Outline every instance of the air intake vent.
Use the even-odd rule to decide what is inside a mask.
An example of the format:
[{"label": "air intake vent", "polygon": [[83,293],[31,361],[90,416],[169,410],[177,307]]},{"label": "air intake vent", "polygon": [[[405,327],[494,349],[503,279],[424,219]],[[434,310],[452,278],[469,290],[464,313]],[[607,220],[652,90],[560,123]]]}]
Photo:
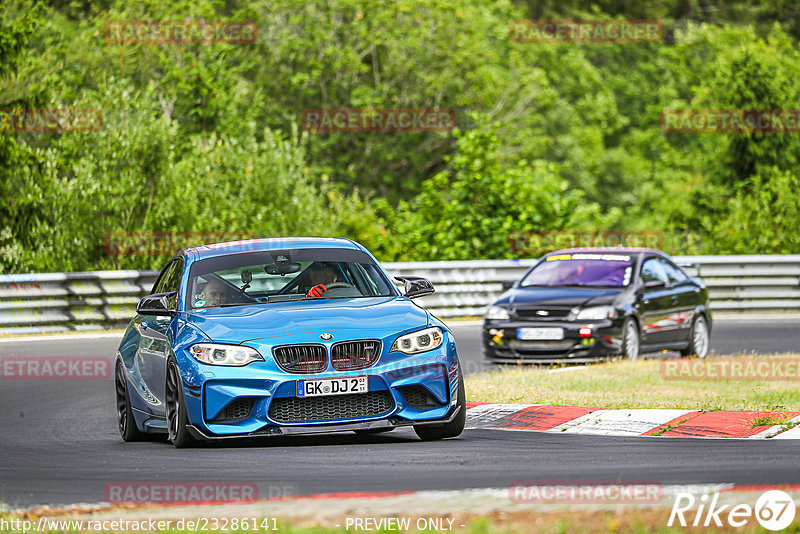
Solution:
[{"label": "air intake vent", "polygon": [[375,363],[380,356],[381,344],[380,340],[360,340],[337,343],[333,345],[331,353],[333,367],[340,371],[361,369],[369,367]]},{"label": "air intake vent", "polygon": [[273,348],[273,353],[276,361],[282,369],[289,372],[304,373],[312,373],[319,372],[325,369],[327,365],[327,351],[325,345],[315,344],[308,344],[306,345],[286,345]]},{"label": "air intake vent", "polygon": [[424,409],[444,406],[424,387],[419,385],[414,385],[410,386],[401,386],[398,389],[402,394],[408,406],[415,409]]},{"label": "air intake vent", "polygon": [[272,400],[269,410],[269,417],[273,420],[279,422],[299,422],[318,421],[376,416],[386,414],[394,408],[394,401],[389,391],[375,391],[366,393],[300,398],[296,397],[276,398]]},{"label": "air intake vent", "polygon": [[246,419],[250,414],[255,400],[251,398],[239,398],[229,403],[211,422],[222,423],[234,422]]},{"label": "air intake vent", "polygon": [[570,314],[572,307],[536,307],[534,308],[517,308],[514,313],[519,319],[532,319],[541,321],[556,320],[562,320]]}]

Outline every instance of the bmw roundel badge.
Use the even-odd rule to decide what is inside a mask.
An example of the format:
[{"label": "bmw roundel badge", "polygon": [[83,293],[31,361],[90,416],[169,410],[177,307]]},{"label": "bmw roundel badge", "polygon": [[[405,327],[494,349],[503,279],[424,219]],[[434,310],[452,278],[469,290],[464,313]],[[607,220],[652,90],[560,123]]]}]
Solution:
[{"label": "bmw roundel badge", "polygon": [[334,336],[329,333],[323,333],[319,336],[320,338],[320,339],[325,341],[330,340],[333,338],[333,337]]}]

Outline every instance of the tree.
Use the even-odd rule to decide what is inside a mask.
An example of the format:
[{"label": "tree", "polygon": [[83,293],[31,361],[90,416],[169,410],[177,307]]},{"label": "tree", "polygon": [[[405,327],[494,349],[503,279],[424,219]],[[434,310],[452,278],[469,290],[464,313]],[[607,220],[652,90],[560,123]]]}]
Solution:
[{"label": "tree", "polygon": [[542,161],[530,162],[524,161],[508,162],[499,157],[500,142],[496,132],[497,126],[485,124],[481,127],[463,132],[455,131],[459,149],[449,161],[450,168],[425,181],[419,193],[408,202],[402,202],[395,211],[383,200],[379,208],[390,237],[382,250],[383,255],[398,260],[434,260],[509,258],[516,256],[510,241],[516,235],[547,230],[566,229],[575,230],[595,227],[610,222],[602,218],[597,205],[585,202],[580,191],[570,190],[566,181],[559,177],[556,165]]}]

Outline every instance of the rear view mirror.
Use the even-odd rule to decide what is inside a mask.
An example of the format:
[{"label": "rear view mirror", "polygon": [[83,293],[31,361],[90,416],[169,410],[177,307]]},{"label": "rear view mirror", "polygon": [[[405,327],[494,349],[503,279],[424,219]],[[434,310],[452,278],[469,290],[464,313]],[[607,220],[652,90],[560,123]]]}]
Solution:
[{"label": "rear view mirror", "polygon": [[501,283],[502,289],[503,291],[507,291],[507,290],[512,288],[516,282],[517,281],[502,281]]},{"label": "rear view mirror", "polygon": [[287,274],[291,274],[300,271],[301,267],[301,264],[296,262],[289,262],[285,263],[279,263],[267,265],[264,268],[266,273],[272,275],[279,275],[283,276]]},{"label": "rear view mirror", "polygon": [[169,299],[176,296],[177,292],[167,292],[165,293],[159,293],[146,296],[141,299],[137,306],[137,313],[143,315],[168,316],[175,316],[175,310],[170,309]]},{"label": "rear view mirror", "polygon": [[395,279],[404,283],[404,296],[408,298],[414,298],[421,297],[433,294],[435,290],[432,283],[427,279],[423,277],[411,276],[396,276]]}]

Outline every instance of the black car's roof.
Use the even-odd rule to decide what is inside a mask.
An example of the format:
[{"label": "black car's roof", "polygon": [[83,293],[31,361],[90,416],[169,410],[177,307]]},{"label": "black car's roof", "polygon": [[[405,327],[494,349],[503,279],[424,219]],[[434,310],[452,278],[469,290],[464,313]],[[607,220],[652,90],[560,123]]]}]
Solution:
[{"label": "black car's roof", "polygon": [[656,254],[667,257],[669,256],[662,251],[650,248],[634,247],[585,247],[581,248],[572,248],[557,250],[545,255],[548,256],[556,254],[579,253],[596,253],[600,252],[605,253],[616,253],[639,254]]}]

